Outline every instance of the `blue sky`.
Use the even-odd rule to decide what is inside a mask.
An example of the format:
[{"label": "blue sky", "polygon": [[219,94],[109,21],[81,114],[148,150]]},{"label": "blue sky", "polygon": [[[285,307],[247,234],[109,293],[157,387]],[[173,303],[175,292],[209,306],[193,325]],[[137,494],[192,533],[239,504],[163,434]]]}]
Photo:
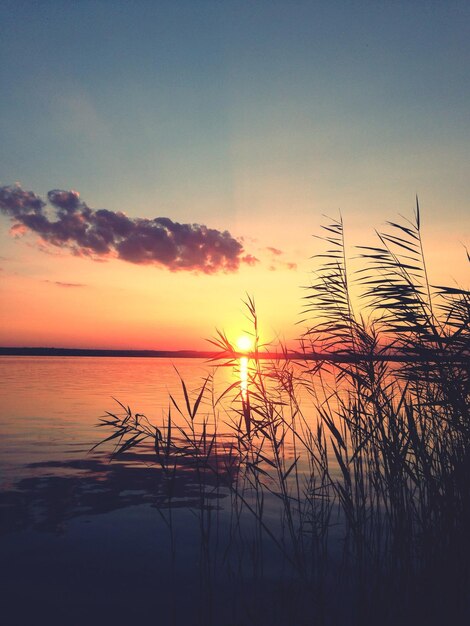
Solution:
[{"label": "blue sky", "polygon": [[[321,187],[349,187],[354,193],[363,182],[365,168],[376,174],[378,160],[385,192],[392,184],[409,185],[409,193],[434,194],[439,183],[446,186],[445,197],[463,200],[457,190],[468,154],[469,124],[470,6],[468,2],[192,2],[3,2],[1,9],[1,81],[4,86],[1,108],[2,182],[18,180],[38,191],[72,185],[97,203],[118,202],[120,208],[146,207],[148,194],[155,194],[157,202],[173,204],[183,219],[192,209],[180,195],[195,194],[200,202],[216,203],[220,213],[229,212],[235,177],[281,175],[298,181],[320,179]],[[407,171],[413,163],[416,168],[413,181]]]}]

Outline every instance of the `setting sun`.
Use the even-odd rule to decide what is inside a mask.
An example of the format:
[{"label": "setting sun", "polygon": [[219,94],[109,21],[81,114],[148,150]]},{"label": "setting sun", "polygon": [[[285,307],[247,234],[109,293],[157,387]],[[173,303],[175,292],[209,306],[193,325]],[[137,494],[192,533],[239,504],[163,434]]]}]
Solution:
[{"label": "setting sun", "polygon": [[243,352],[247,352],[252,350],[253,348],[253,339],[246,335],[242,335],[237,339],[236,344],[237,347],[239,351]]}]

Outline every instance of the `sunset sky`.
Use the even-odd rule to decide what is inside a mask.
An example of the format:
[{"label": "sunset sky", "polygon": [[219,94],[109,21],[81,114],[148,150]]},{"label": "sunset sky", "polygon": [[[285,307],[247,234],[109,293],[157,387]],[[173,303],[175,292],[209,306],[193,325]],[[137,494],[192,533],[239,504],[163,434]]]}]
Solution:
[{"label": "sunset sky", "polygon": [[433,282],[470,286],[464,246],[469,244],[470,204],[470,3],[451,1],[336,2],[292,1],[54,1],[30,2],[2,0],[0,8],[0,345],[156,349],[208,349],[206,340],[219,328],[236,338],[244,327],[242,300],[247,292],[255,297],[265,340],[278,336],[291,342],[297,335],[303,285],[308,285],[320,243],[314,238],[325,215],[343,215],[348,245],[371,243],[374,229],[401,214],[412,218],[416,193],[421,200],[424,239]]}]

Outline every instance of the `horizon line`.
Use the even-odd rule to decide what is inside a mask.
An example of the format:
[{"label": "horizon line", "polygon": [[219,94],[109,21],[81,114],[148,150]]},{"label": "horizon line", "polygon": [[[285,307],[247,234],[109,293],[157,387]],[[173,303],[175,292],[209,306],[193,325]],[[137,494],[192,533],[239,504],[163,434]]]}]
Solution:
[{"label": "horizon line", "polygon": [[[352,363],[362,361],[415,362],[425,360],[422,355],[384,353],[376,355],[339,352],[334,353],[320,352],[305,353],[292,351],[242,352],[217,351],[185,350],[122,349],[61,348],[47,347],[10,347],[0,346],[0,356],[29,356],[94,357],[139,358],[202,358],[211,361],[233,360],[244,357],[261,360],[289,360],[324,361],[343,363]],[[452,359],[452,361],[467,362],[470,358],[470,354],[462,354],[460,359]],[[428,355],[430,361],[439,360],[443,355]]]}]

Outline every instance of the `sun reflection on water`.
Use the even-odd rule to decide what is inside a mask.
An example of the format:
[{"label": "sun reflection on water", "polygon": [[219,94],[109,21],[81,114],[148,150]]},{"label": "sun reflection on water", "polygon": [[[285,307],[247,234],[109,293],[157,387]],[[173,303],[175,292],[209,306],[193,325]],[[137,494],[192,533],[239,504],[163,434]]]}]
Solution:
[{"label": "sun reflection on water", "polygon": [[248,392],[248,357],[242,356],[239,360],[240,389],[242,399],[245,401],[247,400]]}]

